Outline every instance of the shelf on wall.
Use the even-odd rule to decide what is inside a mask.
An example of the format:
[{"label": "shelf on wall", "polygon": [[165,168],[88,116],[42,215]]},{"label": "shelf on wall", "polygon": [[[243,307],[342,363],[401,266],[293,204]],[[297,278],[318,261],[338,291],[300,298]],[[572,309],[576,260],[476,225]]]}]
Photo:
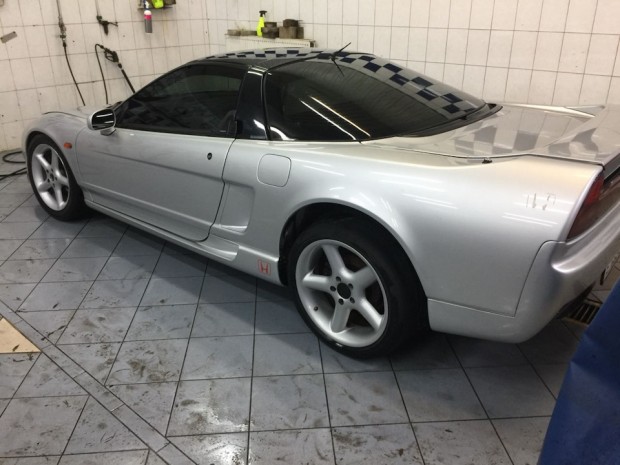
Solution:
[{"label": "shelf on wall", "polygon": [[293,47],[315,47],[315,41],[310,39],[282,39],[278,38],[272,39],[255,36],[235,36],[225,35],[225,46],[227,52],[237,51],[251,49],[260,49],[270,47],[284,47],[288,46]]}]

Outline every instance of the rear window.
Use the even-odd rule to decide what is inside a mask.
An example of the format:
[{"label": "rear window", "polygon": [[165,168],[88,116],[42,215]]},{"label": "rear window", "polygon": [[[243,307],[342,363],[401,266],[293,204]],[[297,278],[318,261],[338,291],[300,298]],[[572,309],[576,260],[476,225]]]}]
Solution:
[{"label": "rear window", "polygon": [[364,140],[401,135],[416,135],[435,127],[439,133],[442,127],[486,106],[483,101],[412,71],[372,56],[364,55],[348,55],[335,60],[295,62],[270,71],[267,75],[265,83],[265,99],[268,122],[272,140],[310,140],[339,141]]}]

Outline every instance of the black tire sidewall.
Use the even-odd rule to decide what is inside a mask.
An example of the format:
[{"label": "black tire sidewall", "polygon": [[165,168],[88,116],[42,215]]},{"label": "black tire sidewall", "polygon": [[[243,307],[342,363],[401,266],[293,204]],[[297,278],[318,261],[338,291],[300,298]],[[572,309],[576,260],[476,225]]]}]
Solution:
[{"label": "black tire sidewall", "polygon": [[[288,270],[288,282],[293,291],[297,307],[303,319],[314,332],[325,342],[337,351],[359,358],[365,358],[389,354],[404,343],[405,339],[413,337],[420,330],[424,329],[425,313],[423,294],[417,277],[403,251],[394,244],[393,238],[370,222],[355,219],[316,223],[301,233],[295,241],[290,251]],[[296,269],[298,260],[304,249],[323,238],[341,242],[352,248],[370,264],[378,275],[386,295],[388,307],[388,320],[385,330],[378,340],[366,347],[347,347],[333,340],[318,328],[307,313],[297,292]]]},{"label": "black tire sidewall", "polygon": [[[28,179],[39,204],[49,215],[60,220],[71,220],[80,218],[84,215],[85,207],[82,192],[74,177],[70,166],[64,154],[53,140],[44,135],[36,135],[28,145],[26,155]],[[67,205],[61,210],[54,210],[47,206],[40,196],[34,183],[32,172],[32,158],[34,149],[40,144],[45,144],[50,146],[57,152],[63,163],[66,171],[69,184],[69,192]]]}]

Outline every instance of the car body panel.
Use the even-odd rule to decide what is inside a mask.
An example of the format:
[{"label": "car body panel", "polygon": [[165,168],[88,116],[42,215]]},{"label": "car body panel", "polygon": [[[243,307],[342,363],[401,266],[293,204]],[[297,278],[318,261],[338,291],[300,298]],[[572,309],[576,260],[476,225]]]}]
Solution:
[{"label": "car body panel", "polygon": [[[196,241],[205,240],[219,208],[223,187],[222,174],[227,153],[233,140],[228,138],[209,137],[162,133],[118,128],[111,135],[105,136],[95,131],[82,131],[77,139],[78,163],[82,178],[82,187],[90,193],[93,202],[148,223],[154,224],[177,235]],[[201,199],[192,203],[189,199]]]}]

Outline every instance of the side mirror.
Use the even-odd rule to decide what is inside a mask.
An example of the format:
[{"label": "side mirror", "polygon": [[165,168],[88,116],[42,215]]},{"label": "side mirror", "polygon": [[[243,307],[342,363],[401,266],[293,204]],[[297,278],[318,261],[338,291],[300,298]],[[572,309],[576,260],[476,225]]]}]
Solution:
[{"label": "side mirror", "polygon": [[114,127],[116,123],[115,114],[111,109],[106,108],[101,110],[97,111],[89,116],[87,123],[89,129],[94,130],[99,130],[104,135],[111,135],[114,131]]}]

